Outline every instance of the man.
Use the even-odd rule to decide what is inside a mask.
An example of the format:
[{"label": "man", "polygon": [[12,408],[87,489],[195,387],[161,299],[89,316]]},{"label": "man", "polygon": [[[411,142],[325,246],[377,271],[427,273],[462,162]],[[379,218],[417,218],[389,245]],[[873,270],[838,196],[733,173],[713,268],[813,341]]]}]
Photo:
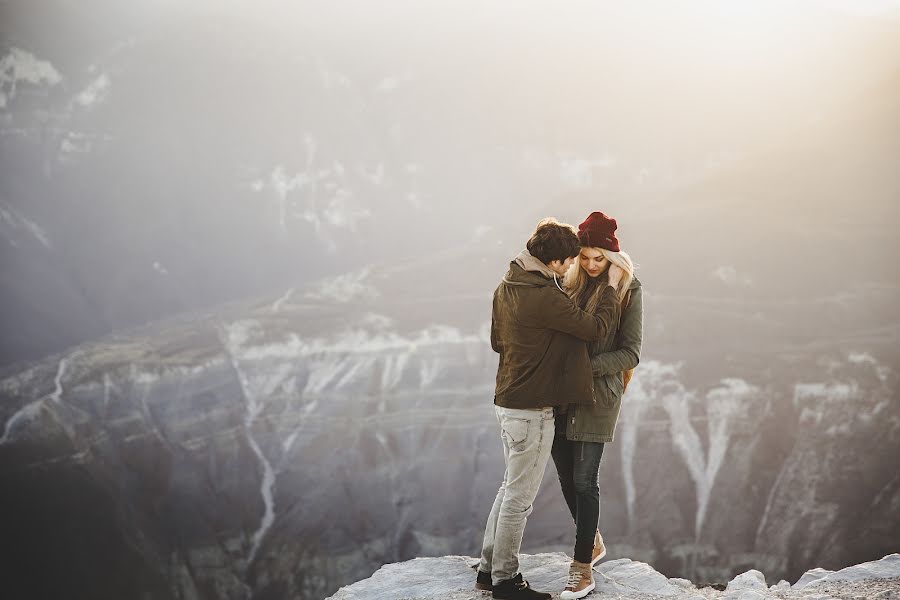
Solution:
[{"label": "man", "polygon": [[491,347],[500,354],[494,402],[496,415],[500,424],[506,471],[487,521],[476,584],[476,589],[492,591],[493,598],[503,600],[547,600],[551,595],[532,590],[519,571],[518,556],[527,517],[530,513],[549,458],[554,436],[554,405],[593,403],[593,378],[585,341],[601,339],[617,327],[620,308],[615,291],[623,272],[614,266],[609,269],[609,286],[602,292],[596,316],[580,310],[563,291],[560,281],[581,248],[573,227],[549,218],[541,221],[494,293],[492,314]]}]

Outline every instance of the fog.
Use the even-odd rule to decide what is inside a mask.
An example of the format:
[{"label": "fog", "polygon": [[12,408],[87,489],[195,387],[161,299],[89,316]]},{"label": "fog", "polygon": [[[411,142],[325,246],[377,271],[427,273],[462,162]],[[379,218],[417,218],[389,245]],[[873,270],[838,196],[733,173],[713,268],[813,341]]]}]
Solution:
[{"label": "fog", "polygon": [[[898,270],[885,259],[897,251],[896,238],[881,227],[897,216],[898,22],[896,4],[700,2],[677,8],[664,4],[455,2],[217,3],[8,2],[3,5],[2,199],[4,210],[3,363],[32,359],[101,335],[176,313],[286,288],[382,261],[399,262],[465,243],[473,254],[491,258],[491,278],[477,283],[490,288],[537,219],[548,214],[576,223],[592,209],[619,217],[623,243],[648,273],[665,278],[674,271],[660,262],[684,243],[691,253],[728,257],[725,268],[762,268],[786,294],[808,293],[843,266],[853,285],[873,280],[897,282]],[[785,266],[816,274],[797,289],[785,289]],[[732,264],[752,260],[758,245],[773,263]],[[683,264],[681,282],[707,277]],[[469,244],[473,232],[489,228],[488,238]],[[757,241],[733,239],[756,231]]]}]

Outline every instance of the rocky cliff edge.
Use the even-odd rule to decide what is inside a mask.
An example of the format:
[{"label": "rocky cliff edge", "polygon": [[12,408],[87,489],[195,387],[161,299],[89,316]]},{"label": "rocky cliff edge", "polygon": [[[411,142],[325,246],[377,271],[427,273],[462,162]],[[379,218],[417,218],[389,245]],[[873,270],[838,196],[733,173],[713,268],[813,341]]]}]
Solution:
[{"label": "rocky cliff edge", "polygon": [[[749,570],[734,577],[723,591],[708,586],[700,588],[686,579],[668,578],[645,563],[624,559],[612,560],[598,564],[594,572],[596,588],[587,598],[601,600],[707,600],[711,599],[734,600],[860,600],[865,599],[900,600],[900,554],[894,553],[877,560],[834,571],[819,568],[808,571],[794,584],[784,581],[769,585],[761,571]],[[490,594],[474,590],[476,558],[461,556],[446,556],[434,558],[418,558],[404,562],[385,565],[369,578],[342,588],[328,600],[485,600]],[[520,567],[534,589],[552,592],[555,599],[564,587],[568,567],[571,559],[561,552],[521,556]]]}]

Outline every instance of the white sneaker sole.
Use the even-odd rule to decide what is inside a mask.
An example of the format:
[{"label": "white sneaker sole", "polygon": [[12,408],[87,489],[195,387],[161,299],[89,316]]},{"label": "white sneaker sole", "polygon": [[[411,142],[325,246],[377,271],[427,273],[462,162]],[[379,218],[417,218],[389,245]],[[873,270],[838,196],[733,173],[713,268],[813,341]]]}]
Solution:
[{"label": "white sneaker sole", "polygon": [[590,585],[584,589],[580,591],[576,592],[565,590],[560,594],[560,600],[576,600],[582,598],[587,595],[595,589],[595,582],[592,581]]},{"label": "white sneaker sole", "polygon": [[606,556],[607,552],[605,546],[603,552],[591,561],[591,567],[593,568],[600,560]]}]

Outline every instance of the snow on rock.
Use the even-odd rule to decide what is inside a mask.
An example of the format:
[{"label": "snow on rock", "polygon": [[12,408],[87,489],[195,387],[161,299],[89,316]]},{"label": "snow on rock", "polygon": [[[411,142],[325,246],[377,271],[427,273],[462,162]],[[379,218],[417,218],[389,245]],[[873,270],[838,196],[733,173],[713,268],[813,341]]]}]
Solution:
[{"label": "snow on rock", "polygon": [[[7,205],[0,206],[0,232],[8,235],[13,234],[18,230],[29,234],[39,241],[44,247],[49,248],[52,246],[50,239],[46,231],[36,223],[23,216]],[[14,241],[10,240],[13,245],[17,245]]]},{"label": "snow on rock", "polygon": [[379,297],[379,291],[367,282],[371,271],[367,266],[357,271],[322,280],[318,285],[306,294],[307,299],[324,300],[345,303],[352,301],[368,301]]},{"label": "snow on rock", "polygon": [[44,400],[36,400],[26,405],[10,417],[5,426],[3,434],[0,438],[0,446],[14,438],[18,431],[24,429],[26,425],[40,416],[41,412],[44,408]]},{"label": "snow on rock", "polygon": [[88,85],[87,87],[76,96],[75,100],[81,107],[90,107],[105,100],[108,96],[111,85],[110,79],[108,75],[102,74]]},{"label": "snow on rock", "polygon": [[38,59],[35,55],[19,48],[12,47],[7,54],[0,59],[0,108],[5,108],[16,96],[18,86],[23,83],[35,86],[41,85],[54,86],[62,81],[62,76],[50,62]]}]

